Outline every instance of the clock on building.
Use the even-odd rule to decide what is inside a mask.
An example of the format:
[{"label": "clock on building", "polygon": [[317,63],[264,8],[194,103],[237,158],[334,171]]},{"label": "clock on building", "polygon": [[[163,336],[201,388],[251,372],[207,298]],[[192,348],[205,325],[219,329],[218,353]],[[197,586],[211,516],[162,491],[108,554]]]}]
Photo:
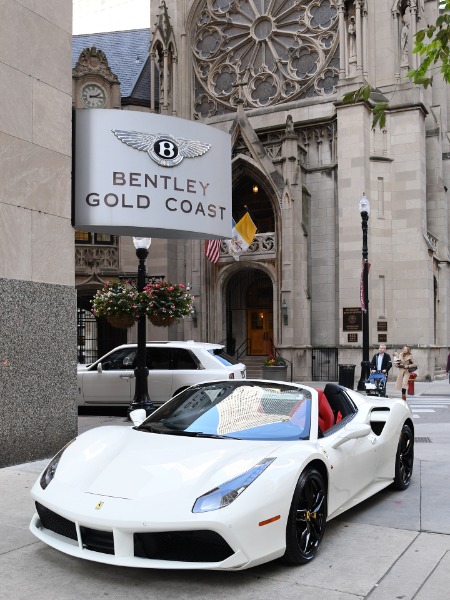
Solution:
[{"label": "clock on building", "polygon": [[81,92],[81,99],[84,105],[88,108],[101,108],[105,105],[106,101],[106,94],[102,87],[94,83],[90,83],[83,86]]}]

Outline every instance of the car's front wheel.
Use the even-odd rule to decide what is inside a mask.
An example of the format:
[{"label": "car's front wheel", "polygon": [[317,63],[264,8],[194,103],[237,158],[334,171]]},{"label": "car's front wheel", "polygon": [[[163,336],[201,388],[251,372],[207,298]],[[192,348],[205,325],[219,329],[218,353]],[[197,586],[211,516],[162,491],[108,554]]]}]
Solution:
[{"label": "car's front wheel", "polygon": [[327,498],[325,482],[320,472],[310,467],[302,473],[297,483],[293,497],[286,532],[286,549],[283,560],[291,564],[303,564],[312,560],[317,553],[324,534],[327,515]]},{"label": "car's front wheel", "polygon": [[412,429],[407,423],[404,423],[401,433],[397,450],[395,464],[395,475],[392,487],[397,490],[404,490],[409,487],[412,477],[414,457],[414,437]]}]

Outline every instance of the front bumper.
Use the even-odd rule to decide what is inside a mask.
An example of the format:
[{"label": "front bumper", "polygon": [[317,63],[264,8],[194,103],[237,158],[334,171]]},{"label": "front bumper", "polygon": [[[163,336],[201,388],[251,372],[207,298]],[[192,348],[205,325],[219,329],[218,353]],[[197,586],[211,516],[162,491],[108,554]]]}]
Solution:
[{"label": "front bumper", "polygon": [[[285,550],[285,535],[286,521],[282,519],[263,527],[258,526],[257,516],[237,516],[230,522],[224,518],[224,511],[192,515],[191,521],[170,522],[156,519],[151,522],[139,521],[131,501],[105,497],[105,514],[100,516],[103,509],[98,510],[98,518],[92,517],[93,497],[89,494],[81,494],[89,504],[90,512],[83,509],[83,502],[78,504],[78,511],[73,510],[73,505],[67,510],[63,510],[35,497],[37,510],[30,523],[30,531],[43,542],[60,551],[79,558],[112,565],[142,568],[174,569],[233,570],[245,569],[281,557]],[[101,503],[101,498],[96,497],[95,502]]]}]

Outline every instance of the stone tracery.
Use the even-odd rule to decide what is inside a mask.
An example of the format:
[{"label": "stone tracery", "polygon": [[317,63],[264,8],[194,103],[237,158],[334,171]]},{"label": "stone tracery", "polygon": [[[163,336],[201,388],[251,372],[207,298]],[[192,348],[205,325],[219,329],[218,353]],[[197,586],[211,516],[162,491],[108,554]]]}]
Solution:
[{"label": "stone tracery", "polygon": [[265,107],[312,95],[323,96],[335,93],[338,76],[338,66],[334,60],[338,44],[338,16],[334,0],[254,0],[250,2],[242,0],[206,0],[198,16],[193,36],[194,65],[196,80],[196,97],[195,108],[198,115],[205,117],[234,108],[239,101],[243,101],[245,107]]}]

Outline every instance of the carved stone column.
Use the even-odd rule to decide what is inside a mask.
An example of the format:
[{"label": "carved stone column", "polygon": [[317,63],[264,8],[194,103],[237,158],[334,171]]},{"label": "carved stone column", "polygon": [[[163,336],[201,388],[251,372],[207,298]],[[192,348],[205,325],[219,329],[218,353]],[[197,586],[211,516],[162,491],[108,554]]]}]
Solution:
[{"label": "carved stone column", "polygon": [[151,79],[150,83],[151,87],[150,92],[150,104],[151,112],[155,113],[155,82],[154,78],[156,70],[155,67],[155,52],[151,52],[150,55],[150,67]]},{"label": "carved stone column", "polygon": [[172,115],[175,116],[177,115],[178,102],[177,83],[178,77],[177,79],[178,71],[178,60],[176,55],[174,55],[172,61]]},{"label": "carved stone column", "polygon": [[169,50],[165,49],[163,55],[163,84],[164,90],[163,103],[163,107],[162,114],[168,114],[169,98],[169,74],[168,55],[168,51]]},{"label": "carved stone column", "polygon": [[357,0],[355,4],[356,8],[356,43],[357,61],[357,65],[356,69],[357,73],[357,77],[362,75],[362,38],[361,15],[361,8],[362,0]]},{"label": "carved stone column", "polygon": [[340,61],[339,76],[340,81],[346,77],[346,68],[347,62],[345,53],[346,43],[345,19],[344,16],[345,7],[343,2],[344,1],[340,0],[338,4],[339,22],[339,59]]}]

